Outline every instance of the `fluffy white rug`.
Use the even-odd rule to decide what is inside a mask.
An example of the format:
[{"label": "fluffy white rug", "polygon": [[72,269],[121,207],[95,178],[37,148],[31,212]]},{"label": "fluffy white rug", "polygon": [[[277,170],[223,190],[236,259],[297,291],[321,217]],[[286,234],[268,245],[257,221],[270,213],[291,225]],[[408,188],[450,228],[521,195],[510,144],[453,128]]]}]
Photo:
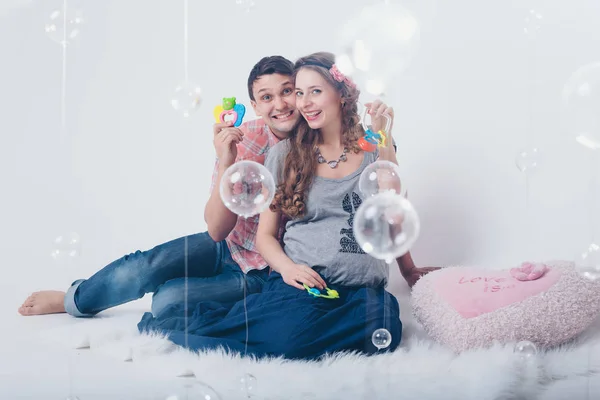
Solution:
[{"label": "fluffy white rug", "polygon": [[513,345],[497,346],[457,354],[431,341],[412,317],[407,289],[391,288],[401,303],[404,329],[402,347],[396,352],[373,357],[367,357],[349,354],[337,356],[320,363],[293,362],[276,359],[259,361],[229,356],[219,353],[193,354],[176,347],[162,337],[138,335],[136,327],[142,312],[120,314],[117,309],[100,318],[80,320],[72,327],[43,332],[43,338],[107,355],[122,361],[130,361],[151,376],[176,376],[194,374],[196,379],[213,387],[223,399],[248,398],[241,388],[240,379],[247,373],[256,377],[256,385],[250,392],[256,399],[388,399],[395,398],[418,399],[503,400],[530,399],[600,399],[600,321],[569,345],[543,353],[532,359],[524,360],[513,352]]}]

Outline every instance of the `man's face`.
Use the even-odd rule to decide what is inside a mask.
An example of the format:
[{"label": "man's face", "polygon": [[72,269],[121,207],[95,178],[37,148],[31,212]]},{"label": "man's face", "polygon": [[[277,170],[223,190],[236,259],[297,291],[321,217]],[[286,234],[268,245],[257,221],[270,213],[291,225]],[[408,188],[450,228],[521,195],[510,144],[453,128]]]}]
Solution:
[{"label": "man's face", "polygon": [[261,75],[253,84],[252,90],[255,100],[250,102],[257,116],[262,117],[273,133],[280,138],[286,138],[295,128],[299,120],[300,116],[296,108],[294,90],[294,85],[291,76],[276,74]]}]

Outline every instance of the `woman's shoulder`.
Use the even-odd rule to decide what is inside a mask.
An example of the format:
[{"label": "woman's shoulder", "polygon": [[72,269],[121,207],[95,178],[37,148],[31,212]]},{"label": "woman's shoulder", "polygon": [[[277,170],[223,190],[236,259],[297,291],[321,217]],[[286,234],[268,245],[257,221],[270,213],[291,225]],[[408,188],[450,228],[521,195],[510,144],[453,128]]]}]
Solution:
[{"label": "woman's shoulder", "polygon": [[269,156],[272,157],[285,157],[290,150],[290,146],[291,144],[290,139],[283,139],[269,149]]},{"label": "woman's shoulder", "polygon": [[288,153],[290,148],[289,139],[285,139],[280,141],[268,150],[266,156],[264,165],[273,175],[273,176],[281,178],[280,174],[283,168],[284,162]]}]

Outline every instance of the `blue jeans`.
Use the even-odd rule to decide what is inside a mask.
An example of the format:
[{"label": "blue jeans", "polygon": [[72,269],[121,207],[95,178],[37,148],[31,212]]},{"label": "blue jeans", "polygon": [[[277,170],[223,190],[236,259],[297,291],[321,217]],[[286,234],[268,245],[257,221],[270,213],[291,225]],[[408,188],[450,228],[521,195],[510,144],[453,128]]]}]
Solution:
[{"label": "blue jeans", "polygon": [[[258,357],[283,357],[289,359],[303,359],[316,360],[325,355],[339,352],[356,351],[366,354],[394,351],[400,345],[402,333],[399,305],[395,297],[383,288],[330,286],[339,292],[339,299],[314,298],[304,290],[299,290],[285,283],[280,274],[273,272],[260,293],[248,296],[246,302],[240,301],[231,306],[212,302],[201,302],[194,308],[175,303],[156,314],[145,313],[138,325],[139,331],[163,334],[176,344],[197,351],[223,349],[233,353],[246,354]],[[391,335],[391,342],[386,349],[379,351],[372,342],[372,332],[384,327]]]},{"label": "blue jeans", "polygon": [[152,313],[156,315],[173,303],[182,303],[185,298],[185,288],[186,240],[187,238],[188,291],[187,300],[190,308],[194,308],[197,303],[208,301],[217,301],[223,303],[234,302],[244,298],[244,282],[248,294],[260,292],[264,283],[268,278],[268,269],[251,271],[245,276],[238,264],[232,259],[229,249],[225,241],[217,243],[205,232],[178,239],[159,245],[148,251],[139,251],[125,256],[111,263],[86,280],[76,280],[66,293],[64,305],[68,314],[78,317],[90,317],[104,310],[141,298],[147,293],[153,293],[152,306]]}]

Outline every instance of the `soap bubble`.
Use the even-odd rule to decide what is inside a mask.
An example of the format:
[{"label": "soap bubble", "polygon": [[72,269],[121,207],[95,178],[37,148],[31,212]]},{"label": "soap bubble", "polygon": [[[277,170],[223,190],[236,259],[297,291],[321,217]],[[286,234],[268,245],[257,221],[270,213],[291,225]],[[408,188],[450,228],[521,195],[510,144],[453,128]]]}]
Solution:
[{"label": "soap bubble", "polygon": [[569,79],[565,85],[562,96],[565,129],[578,143],[587,148],[593,150],[600,149],[600,62],[586,65],[578,69]]},{"label": "soap bubble", "polygon": [[375,347],[380,350],[389,347],[392,341],[391,334],[387,329],[378,329],[372,333],[372,342]]},{"label": "soap bubble", "polygon": [[514,352],[517,353],[520,357],[528,359],[533,357],[537,355],[538,351],[536,346],[532,342],[526,341],[522,341],[520,342],[519,342],[515,345]]},{"label": "soap bubble", "polygon": [[386,85],[409,65],[417,49],[420,38],[420,23],[412,13],[400,5],[380,3],[362,8],[361,12],[351,18],[339,31],[337,40],[339,51],[337,52],[336,63],[341,71],[352,78],[361,90],[380,97],[385,91]]},{"label": "soap bubble", "polygon": [[201,382],[189,382],[183,385],[183,386],[172,391],[170,393],[164,400],[221,400],[221,398],[213,388],[208,385]]},{"label": "soap bubble", "polygon": [[62,45],[67,45],[72,43],[80,37],[81,29],[84,23],[83,13],[79,10],[73,9],[67,9],[65,18],[64,10],[60,9],[61,10],[54,10],[50,15],[48,20],[45,25],[45,31],[48,37],[55,42]]},{"label": "soap bubble", "polygon": [[389,263],[408,252],[418,238],[420,230],[420,221],[417,213],[410,202],[406,199],[392,192],[383,192],[367,199],[359,208],[354,218],[353,229],[357,242],[366,253],[378,259],[384,260]]},{"label": "soap bubble", "polygon": [[538,167],[539,163],[540,153],[537,148],[532,148],[530,149],[521,151],[516,157],[515,162],[518,169],[523,173],[528,172]]},{"label": "soap bubble", "polygon": [[259,214],[268,208],[272,201],[275,193],[275,185],[273,177],[265,167],[257,162],[245,160],[237,162],[228,168],[223,175],[220,185],[220,195],[222,200],[226,207],[236,214],[243,217],[250,217]]},{"label": "soap bubble", "polygon": [[188,118],[192,113],[198,110],[202,102],[201,94],[202,92],[199,86],[192,82],[184,82],[176,87],[175,91],[171,100],[171,104],[176,111],[181,113],[184,117]]},{"label": "soap bubble", "polygon": [[371,197],[383,192],[391,192],[406,197],[406,189],[404,184],[403,186],[400,177],[400,168],[395,163],[388,161],[382,160],[369,164],[360,175],[359,182],[359,190],[367,197]]},{"label": "soap bubble", "polygon": [[256,393],[256,389],[257,381],[256,377],[251,374],[247,373],[240,379],[241,385],[241,389],[245,394],[248,398],[249,398],[253,397]]},{"label": "soap bubble", "polygon": [[69,233],[56,237],[54,241],[52,250],[51,255],[55,260],[60,261],[64,261],[78,257],[81,253],[81,240],[79,235],[75,232],[69,232]]},{"label": "soap bubble", "polygon": [[236,5],[241,8],[245,10],[246,12],[250,12],[252,8],[254,8],[256,4],[255,4],[254,0],[236,0]]},{"label": "soap bubble", "polygon": [[576,262],[576,267],[581,276],[585,278],[593,281],[597,281],[600,277],[600,246],[592,242],[581,254],[579,258]]},{"label": "soap bubble", "polygon": [[538,35],[541,29],[541,25],[543,17],[539,12],[533,9],[529,9],[526,13],[524,20],[524,31],[525,35],[531,39],[535,39]]}]

